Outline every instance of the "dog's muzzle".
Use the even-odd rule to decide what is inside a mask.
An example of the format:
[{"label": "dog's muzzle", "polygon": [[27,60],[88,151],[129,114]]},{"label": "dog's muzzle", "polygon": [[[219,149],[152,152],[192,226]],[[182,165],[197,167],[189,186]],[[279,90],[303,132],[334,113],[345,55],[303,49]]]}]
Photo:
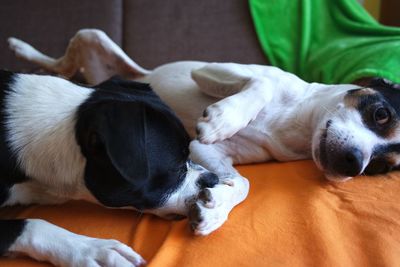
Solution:
[{"label": "dog's muzzle", "polygon": [[337,177],[333,180],[338,180],[356,176],[360,174],[363,170],[364,164],[364,157],[363,153],[359,148],[351,146],[341,146],[336,143],[332,143],[327,141],[328,129],[330,125],[329,120],[326,129],[321,138],[319,148],[319,160],[322,167],[329,177]]}]

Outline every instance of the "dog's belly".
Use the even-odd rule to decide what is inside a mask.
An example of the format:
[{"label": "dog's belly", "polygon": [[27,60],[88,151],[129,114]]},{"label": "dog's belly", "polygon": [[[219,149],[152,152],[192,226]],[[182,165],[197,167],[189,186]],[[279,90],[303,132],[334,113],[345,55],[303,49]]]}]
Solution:
[{"label": "dog's belly", "polygon": [[[204,109],[220,99],[211,97],[202,92],[191,77],[191,71],[200,68],[209,63],[194,61],[181,61],[160,66],[139,81],[150,83],[155,92],[175,111],[192,138],[196,136],[195,130],[198,118],[202,116]],[[285,144],[280,142],[277,137],[269,138],[272,133],[266,134],[264,130],[268,124],[269,118],[261,115],[249,125],[227,140],[217,142],[219,149],[224,151],[226,155],[231,155],[234,164],[240,163],[263,162],[275,158],[279,160],[283,160],[304,158],[305,156],[286,149]]]},{"label": "dog's belly", "polygon": [[195,130],[197,120],[202,114],[205,108],[219,99],[211,97],[201,92],[197,85],[191,78],[191,70],[203,67],[207,62],[186,61],[182,61],[163,65],[157,68],[144,78],[138,79],[138,81],[149,83],[153,89],[160,97],[164,101],[173,109],[181,120],[192,138],[196,137]]},{"label": "dog's belly", "polygon": [[[276,159],[282,161],[303,159],[310,157],[308,149],[300,148],[285,140],[285,135],[279,129],[291,128],[287,125],[276,125],[276,119],[267,115],[278,113],[272,110],[281,108],[281,103],[277,100],[266,108],[271,112],[261,112],[257,118],[246,127],[230,138],[216,143],[218,149],[231,157],[234,164],[241,164],[257,162],[264,162],[272,159]],[[202,116],[203,110],[220,99],[209,96],[202,92],[191,77],[191,71],[205,66],[208,62],[188,61],[182,61],[163,65],[157,68],[145,77],[137,80],[143,82],[150,83],[153,89],[176,113],[193,139],[197,135],[195,130],[198,118]],[[278,129],[279,133],[269,130],[270,128],[274,129]]]}]

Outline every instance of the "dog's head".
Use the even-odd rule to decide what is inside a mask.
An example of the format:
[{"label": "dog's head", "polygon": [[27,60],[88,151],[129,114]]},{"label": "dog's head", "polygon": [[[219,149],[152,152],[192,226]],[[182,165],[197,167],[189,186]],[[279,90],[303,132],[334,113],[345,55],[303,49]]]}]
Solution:
[{"label": "dog's head", "polygon": [[97,86],[97,89],[86,102],[81,105],[78,112],[76,128],[77,140],[86,159],[85,180],[86,186],[96,198],[104,205],[114,207],[127,207],[132,206],[140,210],[154,208],[162,205],[168,195],[178,188],[185,178],[196,179],[207,172],[204,169],[188,162],[190,139],[183,126],[175,115],[154,93],[147,84],[125,81],[115,78]]},{"label": "dog's head", "polygon": [[342,181],[361,174],[369,175],[386,173],[400,166],[400,90],[397,85],[392,84],[382,79],[374,79],[368,87],[348,90],[339,98],[339,102],[331,110],[327,111],[324,117],[320,122],[318,129],[314,134],[312,145],[313,158],[326,175],[329,180]]}]

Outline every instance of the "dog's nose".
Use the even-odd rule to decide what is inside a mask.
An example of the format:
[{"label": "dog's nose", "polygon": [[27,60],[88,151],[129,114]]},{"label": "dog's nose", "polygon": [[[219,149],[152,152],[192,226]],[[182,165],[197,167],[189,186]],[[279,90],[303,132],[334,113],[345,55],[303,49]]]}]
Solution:
[{"label": "dog's nose", "polygon": [[197,181],[197,184],[201,187],[199,188],[214,187],[219,181],[219,177],[215,174],[211,172],[205,171],[207,172],[201,173]]},{"label": "dog's nose", "polygon": [[360,174],[362,170],[363,164],[363,154],[360,149],[355,148],[351,148],[351,149],[346,150],[336,156],[336,159],[334,165],[334,169],[340,174],[347,176],[355,176]]}]

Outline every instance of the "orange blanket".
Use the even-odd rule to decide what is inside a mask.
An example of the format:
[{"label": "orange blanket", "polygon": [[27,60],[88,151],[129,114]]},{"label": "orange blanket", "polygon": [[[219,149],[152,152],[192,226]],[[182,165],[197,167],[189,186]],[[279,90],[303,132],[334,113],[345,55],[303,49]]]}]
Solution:
[{"label": "orange blanket", "polygon": [[[251,179],[251,189],[248,199],[232,211],[228,221],[221,229],[206,237],[196,237],[191,234],[186,220],[175,222],[166,221],[150,215],[139,215],[132,211],[107,209],[86,203],[74,202],[59,206],[35,206],[24,208],[20,207],[2,210],[0,215],[11,217],[35,217],[42,218],[75,232],[96,237],[117,239],[131,246],[148,261],[150,267],[189,266],[326,266],[400,266],[400,174],[395,172],[385,176],[367,177],[360,177],[344,183],[333,183],[325,181],[311,160],[287,163],[271,163],[238,167],[242,174]],[[0,259],[0,266],[49,266],[29,259]]]}]

